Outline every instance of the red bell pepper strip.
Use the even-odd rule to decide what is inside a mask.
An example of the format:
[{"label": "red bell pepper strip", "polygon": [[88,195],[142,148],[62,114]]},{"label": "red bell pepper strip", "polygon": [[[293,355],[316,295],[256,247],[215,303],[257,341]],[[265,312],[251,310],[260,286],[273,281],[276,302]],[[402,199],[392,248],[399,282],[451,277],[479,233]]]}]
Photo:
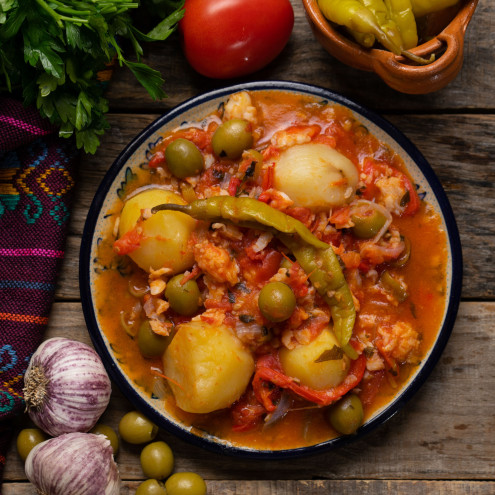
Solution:
[{"label": "red bell pepper strip", "polygon": [[333,403],[359,384],[363,377],[366,367],[366,359],[364,355],[360,355],[357,359],[352,361],[347,377],[340,385],[326,389],[320,390],[316,390],[304,385],[299,384],[292,378],[286,375],[282,372],[277,358],[271,354],[258,359],[255,374],[253,381],[253,388],[257,398],[265,407],[268,411],[272,411],[276,408],[271,399],[271,391],[265,382],[269,382],[277,387],[288,389],[305,399],[322,406],[327,406]]},{"label": "red bell pepper strip", "polygon": [[139,248],[144,237],[143,230],[141,225],[139,222],[136,226],[127,232],[121,237],[115,241],[113,247],[115,252],[120,255],[126,255],[134,251]]},{"label": "red bell pepper strip", "polygon": [[150,168],[156,168],[160,166],[165,164],[165,155],[164,151],[160,150],[159,150],[152,156],[148,164],[149,169]]},{"label": "red bell pepper strip", "polygon": [[257,400],[253,392],[252,387],[231,407],[232,430],[238,432],[246,431],[251,429],[261,422],[263,415],[266,414],[266,409]]},{"label": "red bell pepper strip", "polygon": [[228,190],[229,195],[232,196],[236,196],[238,189],[241,184],[241,180],[238,178],[234,176],[235,177],[232,177],[229,183]]},{"label": "red bell pepper strip", "polygon": [[261,186],[264,192],[265,191],[273,187],[274,181],[274,165],[272,164],[266,169],[262,179],[262,184]]},{"label": "red bell pepper strip", "polygon": [[409,199],[405,209],[403,212],[403,215],[413,216],[419,209],[420,205],[420,199],[418,195],[417,191],[415,187],[410,180],[406,175],[399,172],[397,172],[400,178],[401,182],[408,192],[409,194]]}]

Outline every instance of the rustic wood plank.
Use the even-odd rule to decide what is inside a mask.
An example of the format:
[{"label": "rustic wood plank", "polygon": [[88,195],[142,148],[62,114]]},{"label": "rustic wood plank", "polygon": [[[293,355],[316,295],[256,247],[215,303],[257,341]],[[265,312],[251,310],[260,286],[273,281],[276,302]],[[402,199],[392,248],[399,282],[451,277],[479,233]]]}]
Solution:
[{"label": "rustic wood plank", "polygon": [[464,65],[459,75],[444,89],[428,95],[404,95],[390,88],[375,74],[357,70],[345,65],[328,54],[315,39],[308,23],[300,0],[292,0],[295,14],[295,25],[290,41],[280,56],[266,68],[239,80],[213,80],[198,75],[189,66],[181,50],[179,36],[175,34],[164,43],[146,44],[144,60],[154,68],[160,71],[166,80],[165,89],[169,97],[161,101],[153,102],[127,69],[117,69],[108,94],[112,110],[154,111],[162,113],[186,99],[209,90],[247,81],[284,79],[319,85],[343,94],[374,109],[411,112],[420,110],[430,112],[436,109],[486,109],[495,107],[492,96],[495,89],[495,67],[493,63],[493,20],[495,13],[495,4],[489,0],[480,0],[477,10],[467,30]]},{"label": "rustic wood plank", "polygon": [[[358,481],[338,480],[334,481],[324,480],[317,481],[311,480],[294,481],[290,480],[266,481],[248,481],[244,480],[228,481],[213,481],[207,480],[208,493],[216,495],[273,495],[283,493],[296,495],[326,495],[330,493],[337,493],[341,495],[354,495],[358,493],[365,493],[369,495],[387,495],[393,493],[398,493],[412,495],[432,494],[441,495],[489,495],[495,492],[495,482],[463,481],[462,482],[450,481]],[[31,484],[25,483],[5,483],[3,495],[36,495],[36,492]],[[122,486],[121,495],[129,495],[134,494],[139,482],[131,482],[125,481]]]},{"label": "rustic wood plank", "polygon": [[[425,384],[405,408],[383,426],[347,447],[303,460],[269,461],[249,461],[207,453],[161,430],[160,437],[171,445],[176,456],[176,471],[196,471],[207,480],[208,491],[217,495],[271,495],[280,493],[317,494],[337,493],[347,495],[363,492],[372,495],[396,493],[454,495],[495,493],[494,397],[495,370],[493,330],[495,323],[494,279],[495,227],[491,218],[495,209],[494,124],[495,65],[493,59],[495,3],[489,0],[481,0],[466,37],[464,67],[456,79],[445,89],[432,94],[413,96],[401,94],[389,88],[375,75],[350,68],[328,55],[316,41],[309,27],[299,0],[292,0],[295,12],[295,27],[290,41],[280,57],[264,69],[242,80],[216,81],[197,75],[187,64],[181,51],[179,37],[175,35],[165,42],[146,45],[145,61],[162,72],[166,79],[167,99],[154,103],[127,70],[118,68],[107,92],[112,112],[108,117],[112,128],[104,137],[102,146],[94,157],[83,156],[77,182],[77,192],[64,261],[57,285],[56,298],[45,337],[64,336],[90,343],[79,300],[78,257],[82,231],[90,203],[105,172],[127,143],[142,129],[160,115],[186,99],[209,90],[244,81],[283,79],[315,84],[340,93],[383,114],[409,137],[429,160],[445,189],[453,207],[461,233],[465,271],[462,303],[453,334],[438,364]],[[7,456],[4,485],[0,490],[5,495],[36,495],[33,487],[26,482],[22,464],[12,446]],[[142,477],[138,456],[140,448],[123,444],[117,459],[124,482],[121,494],[132,495]],[[111,402],[101,421],[114,427],[131,405],[115,386]],[[15,425],[19,429],[28,424],[24,417]]]},{"label": "rustic wood plank", "polygon": [[[160,431],[160,437],[171,445],[175,453],[177,471],[196,471],[208,480],[290,480],[307,479],[310,473],[311,479],[350,480],[376,479],[405,480],[412,479],[493,480],[495,467],[495,445],[493,441],[495,400],[493,396],[493,385],[495,378],[495,342],[492,337],[495,324],[495,303],[466,302],[461,304],[460,312],[452,335],[440,361],[425,384],[410,402],[387,423],[365,437],[344,448],[314,456],[308,462],[295,459],[280,461],[256,461],[234,458],[208,453],[177,438],[164,431]],[[89,343],[80,303],[56,303],[53,308],[46,337],[62,335]],[[142,475],[138,462],[139,447],[123,444],[117,459],[123,479],[140,479]],[[132,407],[115,386],[112,401],[102,420],[116,428],[121,416]],[[20,481],[25,479],[22,465],[12,447],[7,457],[5,480]]]},{"label": "rustic wood plank", "polygon": [[[495,266],[492,261],[495,248],[495,225],[491,220],[491,212],[495,211],[495,166],[492,158],[495,154],[495,142],[491,133],[495,123],[495,116],[491,115],[457,115],[406,116],[392,115],[385,116],[396,126],[419,148],[436,172],[452,204],[460,231],[463,250],[465,271],[463,297],[473,299],[494,299]],[[68,241],[66,260],[58,284],[57,297],[63,299],[77,299],[79,295],[77,264],[80,240],[90,204],[104,175],[123,148],[141,130],[156,118],[157,114],[137,115],[113,115],[109,116],[112,128],[103,138],[103,144],[95,156],[85,156],[80,167],[76,195],[70,228],[71,236]]]}]

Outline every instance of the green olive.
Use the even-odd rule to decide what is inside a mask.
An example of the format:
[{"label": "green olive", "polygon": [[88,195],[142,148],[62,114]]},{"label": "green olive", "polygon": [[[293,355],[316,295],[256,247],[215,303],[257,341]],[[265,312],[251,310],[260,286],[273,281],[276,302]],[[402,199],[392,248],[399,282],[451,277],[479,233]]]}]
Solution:
[{"label": "green olive", "polygon": [[204,168],[204,158],[201,152],[193,142],[183,138],[178,138],[170,143],[165,150],[165,156],[167,167],[174,176],[181,179],[199,174]]},{"label": "green olive", "polygon": [[361,401],[357,395],[350,393],[328,409],[327,416],[330,423],[335,430],[340,433],[346,435],[352,434],[356,432],[358,428],[362,425],[364,416],[363,407]]},{"label": "green olive", "polygon": [[246,120],[240,119],[232,119],[225,122],[218,127],[212,137],[212,145],[214,153],[219,157],[225,157],[234,160],[240,158],[244,150],[251,148],[253,143],[253,137],[250,128],[250,124]]},{"label": "green olive", "polygon": [[158,427],[138,411],[132,411],[125,414],[120,421],[119,426],[119,433],[123,440],[132,444],[140,444],[148,442],[154,439],[158,432]]},{"label": "green olive", "polygon": [[110,442],[114,455],[118,454],[119,446],[119,440],[117,435],[114,429],[109,426],[103,424],[97,423],[89,433],[102,435],[106,437]]},{"label": "green olive", "polygon": [[383,213],[382,213],[376,209],[370,209],[362,211],[356,212],[350,216],[354,225],[351,229],[355,236],[362,239],[369,239],[375,236],[385,224],[386,218]]},{"label": "green olive", "polygon": [[172,473],[174,465],[174,456],[170,447],[164,441],[159,441],[148,444],[146,447],[144,447],[140,455],[140,461],[143,472],[147,477],[161,480],[167,478]]},{"label": "green olive", "polygon": [[296,298],[293,291],[287,284],[280,282],[269,282],[260,292],[258,298],[258,305],[260,310],[264,317],[273,322],[280,322],[288,319],[292,314],[296,305]]},{"label": "green olive", "polygon": [[140,484],[136,490],[135,495],[168,495],[164,485],[160,482],[155,479],[148,479]]},{"label": "green olive", "polygon": [[143,357],[148,358],[158,357],[163,354],[171,341],[173,336],[173,332],[168,336],[157,335],[152,329],[149,321],[144,321],[140,326],[138,334],[138,347]]},{"label": "green olive", "polygon": [[198,285],[195,280],[190,280],[183,284],[180,283],[184,275],[180,274],[170,279],[165,290],[165,296],[169,303],[172,309],[181,315],[190,316],[194,314],[198,309],[200,302],[200,293]]},{"label": "green olive", "polygon": [[44,441],[48,438],[42,430],[35,428],[28,428],[20,431],[17,437],[17,450],[20,457],[25,461],[29,453],[35,446]]},{"label": "green olive", "polygon": [[165,484],[167,495],[205,495],[207,492],[206,484],[202,477],[195,473],[189,472],[183,472],[181,473],[176,473],[169,477]]}]

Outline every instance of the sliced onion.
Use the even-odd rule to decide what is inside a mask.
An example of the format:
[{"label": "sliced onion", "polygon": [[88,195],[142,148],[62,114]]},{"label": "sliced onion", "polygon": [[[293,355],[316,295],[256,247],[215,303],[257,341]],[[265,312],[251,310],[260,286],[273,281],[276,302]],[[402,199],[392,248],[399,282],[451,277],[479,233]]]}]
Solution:
[{"label": "sliced onion", "polygon": [[273,238],[273,234],[269,232],[263,232],[258,238],[257,240],[252,246],[253,251],[257,253],[263,251],[261,250],[265,249],[272,239]]},{"label": "sliced onion", "polygon": [[251,335],[256,336],[263,335],[263,327],[256,323],[244,323],[240,321],[236,323],[236,333],[239,338],[246,335]]},{"label": "sliced onion", "polygon": [[137,298],[141,298],[146,294],[149,292],[149,286],[146,284],[140,284],[137,282],[132,281],[134,280],[130,280],[128,286],[128,291],[132,296]]},{"label": "sliced onion", "polygon": [[265,417],[264,428],[271,426],[283,418],[287,414],[291,407],[293,403],[293,399],[291,394],[288,390],[284,389],[281,395],[281,397],[276,409]]},{"label": "sliced onion", "polygon": [[267,329],[261,325],[260,325],[255,322],[245,323],[239,320],[236,324],[235,329],[237,337],[244,343],[247,344],[255,342],[261,343],[265,339],[267,335]]},{"label": "sliced onion", "polygon": [[163,377],[163,371],[157,368],[152,367],[151,371],[153,375],[153,381],[152,392],[153,396],[161,400],[165,399],[171,392],[166,381]]},{"label": "sliced onion", "polygon": [[229,190],[228,189],[232,175],[230,173],[226,172],[220,185],[220,188],[225,190]]}]

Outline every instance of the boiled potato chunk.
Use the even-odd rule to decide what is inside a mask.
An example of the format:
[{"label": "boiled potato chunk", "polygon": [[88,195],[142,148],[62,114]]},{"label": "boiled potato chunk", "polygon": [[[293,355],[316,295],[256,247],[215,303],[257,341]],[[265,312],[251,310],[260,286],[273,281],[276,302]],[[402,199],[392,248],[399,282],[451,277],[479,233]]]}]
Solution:
[{"label": "boiled potato chunk", "polygon": [[314,389],[319,390],[339,385],[345,378],[348,372],[350,361],[348,357],[344,354],[332,330],[328,327],[322,331],[320,335],[310,343],[306,345],[301,345],[292,349],[283,348],[280,352],[280,359],[283,370],[287,375],[298,379],[300,383]]},{"label": "boiled potato chunk", "polygon": [[282,152],[275,165],[274,184],[276,188],[289,196],[296,206],[306,207],[316,211],[327,209],[345,204],[353,198],[358,182],[358,171],[352,162],[346,157],[328,145],[320,143],[307,143],[293,146]]},{"label": "boiled potato chunk", "polygon": [[[191,233],[195,229],[196,222],[193,218],[181,212],[167,211],[159,211],[143,222],[143,232],[144,236],[139,248],[128,254],[135,263],[145,271],[156,270],[163,267],[171,268],[174,274],[184,271],[192,266],[194,261],[192,250],[187,246]],[[141,214],[141,210],[165,203],[187,204],[180,196],[164,189],[154,188],[143,191],[127,200],[122,210],[119,227],[119,236],[123,235],[134,227]]]},{"label": "boiled potato chunk", "polygon": [[254,361],[251,354],[243,345],[230,328],[224,325],[212,325],[199,321],[193,321],[179,325],[175,336],[164,354],[164,371],[169,380],[178,407],[187,412],[196,413],[206,413],[228,407],[242,395],[248,385],[254,370]]}]

